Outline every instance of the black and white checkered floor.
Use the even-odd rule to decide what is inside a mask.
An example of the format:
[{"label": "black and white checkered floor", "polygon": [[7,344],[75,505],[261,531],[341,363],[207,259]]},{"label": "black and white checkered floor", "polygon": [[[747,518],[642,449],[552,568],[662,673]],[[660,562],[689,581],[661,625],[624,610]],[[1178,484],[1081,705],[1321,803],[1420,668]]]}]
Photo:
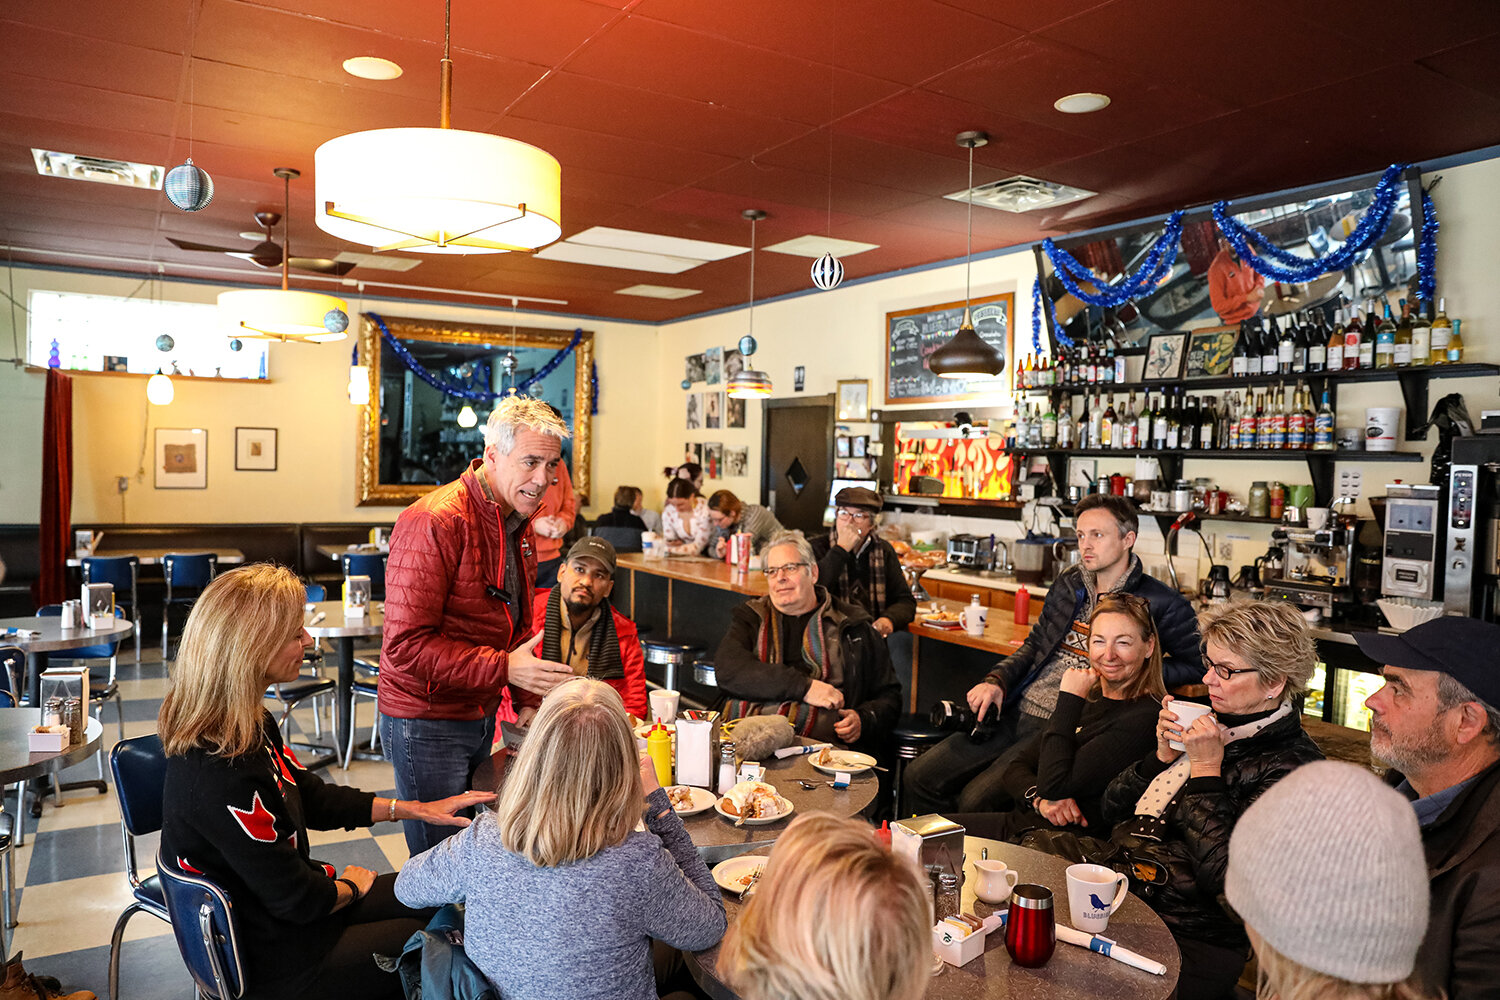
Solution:
[{"label": "black and white checkered floor", "polygon": [[[49,798],[39,821],[26,814],[26,843],[16,850],[15,865],[18,889],[18,925],[12,933],[11,953],[24,952],[27,971],[58,977],[66,990],[89,989],[102,998],[107,997],[109,944],[115,922],[132,897],[126,876],[119,812],[112,785],[107,795],[88,789],[67,792],[60,807]],[[194,991],[177,950],[169,925],[145,912],[132,916],[122,948],[119,997],[131,1000],[192,1000]],[[370,830],[309,832],[314,856],[338,868],[353,863],[380,872],[396,872],[409,855],[399,826],[382,824]],[[124,647],[118,668],[127,738],[152,733],[167,681],[159,655],[145,652],[142,664],[132,664]],[[394,794],[392,768],[383,761],[355,761],[347,772],[335,765],[319,773],[326,779],[386,795]],[[293,739],[312,740],[313,709],[300,707],[289,726]],[[158,840],[154,834],[137,842],[137,857],[149,875]],[[106,755],[118,736],[114,704],[104,708],[103,725]],[[64,780],[95,778],[98,764],[91,759],[63,773]],[[359,698],[357,720],[367,735],[374,711],[371,701]]]}]

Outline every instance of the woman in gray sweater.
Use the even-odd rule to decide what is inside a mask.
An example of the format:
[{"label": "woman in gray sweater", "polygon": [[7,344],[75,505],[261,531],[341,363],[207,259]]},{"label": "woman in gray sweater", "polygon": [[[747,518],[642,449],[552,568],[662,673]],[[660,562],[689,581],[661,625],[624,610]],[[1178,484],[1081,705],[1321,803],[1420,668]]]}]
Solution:
[{"label": "woman in gray sweater", "polygon": [[[582,677],[561,684],[545,698],[521,750],[508,770],[495,812],[481,815],[464,832],[409,860],[396,880],[395,893],[406,905],[422,907],[465,901],[465,950],[506,1000],[541,998],[657,1000],[650,941],[696,952],[717,943],[726,931],[726,916],[719,890],[656,779],[650,760],[639,761],[634,737],[618,694],[605,683]],[[648,831],[634,829],[642,819]]]}]

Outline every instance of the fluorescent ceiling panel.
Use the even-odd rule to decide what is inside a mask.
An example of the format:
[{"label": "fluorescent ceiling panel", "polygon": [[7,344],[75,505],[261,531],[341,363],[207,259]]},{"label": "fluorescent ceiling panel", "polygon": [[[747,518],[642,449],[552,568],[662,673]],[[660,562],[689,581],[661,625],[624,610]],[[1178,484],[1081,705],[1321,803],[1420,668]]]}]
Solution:
[{"label": "fluorescent ceiling panel", "polygon": [[764,246],[762,250],[816,259],[822,257],[826,252],[841,258],[851,256],[878,248],[879,245],[810,234],[772,245]]},{"label": "fluorescent ceiling panel", "polygon": [[646,284],[638,284],[626,288],[618,289],[616,294],[671,300],[686,298],[694,295],[701,294],[701,290]]},{"label": "fluorescent ceiling panel", "polygon": [[568,238],[567,242],[584,245],[659,254],[669,256],[695,259],[701,262],[722,260],[748,252],[746,247],[605,227],[593,227]]},{"label": "fluorescent ceiling panel", "polygon": [[704,261],[700,259],[674,256],[579,244],[568,241],[559,241],[534,254],[536,258],[605,267],[671,274],[680,273],[701,265]]}]

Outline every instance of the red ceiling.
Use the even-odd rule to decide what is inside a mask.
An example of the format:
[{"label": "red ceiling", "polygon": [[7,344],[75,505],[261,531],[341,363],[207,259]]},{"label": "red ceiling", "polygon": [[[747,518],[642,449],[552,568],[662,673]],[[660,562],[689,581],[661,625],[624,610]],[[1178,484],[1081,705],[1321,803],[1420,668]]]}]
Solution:
[{"label": "red ceiling", "polygon": [[[758,206],[771,215],[758,229],[762,245],[814,232],[880,245],[844,262],[854,278],[961,256],[965,207],[940,197],[965,186],[965,153],[952,138],[966,128],[986,129],[993,142],[975,153],[977,183],[1021,172],[1096,189],[1101,196],[1046,214],[975,213],[977,251],[1228,197],[1245,196],[1500,143],[1500,4],[1425,0],[1418,19],[1404,0],[1266,0],[1228,12],[1196,0],[902,0],[895,2],[768,0],[734,4],[685,0],[454,0],[455,125],[525,139],[555,154],[563,166],[565,236],[598,225],[742,244],[749,238],[739,210]],[[0,23],[0,238],[19,260],[134,271],[234,280],[201,266],[242,268],[245,281],[271,280],[248,263],[172,249],[165,236],[238,247],[256,209],[280,207],[273,166],[297,166],[306,176],[293,187],[292,249],[300,256],[330,256],[347,248],[312,224],[312,154],[319,143],[353,129],[435,124],[443,7],[439,0],[10,0]],[[670,276],[503,255],[429,258],[406,274],[356,269],[349,277],[472,292],[565,299],[561,312],[658,321],[744,302],[748,273],[742,257]],[[174,165],[189,153],[215,177],[216,199],[203,213],[183,214],[155,193],[38,177],[30,146]],[[766,253],[756,279],[760,298],[807,288],[807,260]],[[340,62],[351,55],[383,55],[406,68],[402,79],[382,84],[348,77]],[[1099,114],[1069,117],[1052,109],[1054,99],[1080,89],[1107,92],[1114,103]],[[702,294],[669,302],[613,294],[637,282],[703,289]]]}]

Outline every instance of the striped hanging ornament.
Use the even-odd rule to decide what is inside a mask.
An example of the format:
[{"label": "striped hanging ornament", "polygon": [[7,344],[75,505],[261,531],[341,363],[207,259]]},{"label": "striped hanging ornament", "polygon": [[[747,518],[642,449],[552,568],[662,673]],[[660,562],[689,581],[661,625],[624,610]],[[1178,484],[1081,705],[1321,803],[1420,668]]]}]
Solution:
[{"label": "striped hanging ornament", "polygon": [[826,253],[812,264],[811,269],[812,282],[821,290],[830,290],[837,287],[842,281],[844,277],[844,267],[841,261],[830,253]]}]

